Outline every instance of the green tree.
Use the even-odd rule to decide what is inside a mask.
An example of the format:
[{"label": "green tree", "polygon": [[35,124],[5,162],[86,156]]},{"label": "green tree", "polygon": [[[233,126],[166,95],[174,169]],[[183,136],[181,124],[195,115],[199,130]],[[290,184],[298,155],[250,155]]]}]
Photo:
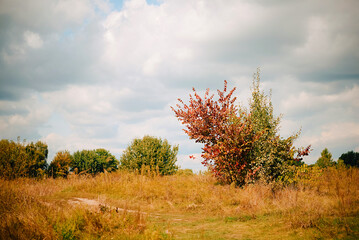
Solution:
[{"label": "green tree", "polygon": [[271,95],[266,95],[260,88],[260,71],[258,67],[256,75],[254,74],[252,89],[252,97],[249,103],[250,107],[248,115],[253,125],[254,133],[260,135],[258,139],[254,144],[250,154],[253,159],[252,164],[252,169],[258,169],[255,178],[259,178],[268,182],[275,180],[286,172],[288,168],[288,165],[299,165],[302,163],[298,159],[294,160],[294,153],[296,152],[293,145],[294,141],[298,138],[299,132],[290,136],[287,138],[283,138],[278,134],[281,117],[275,117],[273,111],[273,106],[271,100]]},{"label": "green tree", "polygon": [[321,157],[319,157],[315,164],[320,167],[323,168],[325,168],[331,166],[335,164],[332,158],[332,154],[329,152],[327,148],[325,148],[321,153]]},{"label": "green tree", "polygon": [[347,166],[359,167],[359,153],[357,152],[351,151],[346,152],[348,153],[343,153],[340,157],[339,159],[343,160],[344,164],[349,165]]},{"label": "green tree", "polygon": [[49,176],[54,178],[59,177],[67,177],[67,176],[69,173],[70,166],[72,161],[72,157],[70,153],[67,151],[59,151],[61,152],[57,152],[57,153],[52,161],[49,166],[48,170],[48,174]]},{"label": "green tree", "polygon": [[169,144],[167,140],[163,140],[155,137],[149,136],[145,136],[141,139],[134,139],[121,156],[120,160],[122,168],[132,170],[140,170],[144,167],[148,167],[152,171],[158,170],[161,175],[169,175],[175,173],[178,168],[175,164],[177,160],[178,146],[173,147]]},{"label": "green tree", "polygon": [[6,179],[12,179],[20,177],[27,177],[27,166],[28,168],[27,159],[27,155],[24,146],[20,142],[16,142],[10,141],[6,139],[0,140],[0,176]]},{"label": "green tree", "polygon": [[12,179],[20,177],[42,177],[44,174],[47,167],[47,161],[46,163],[48,153],[47,146],[45,143],[39,141],[35,143],[32,142],[28,144],[24,142],[20,142],[20,137],[17,142],[11,141],[4,139],[0,141],[0,176],[8,179]]},{"label": "green tree", "polygon": [[106,150],[101,148],[102,149],[98,149],[95,151],[97,156],[98,162],[104,163],[102,168],[108,172],[111,172],[117,170],[118,168],[119,162],[115,157],[114,155],[110,154],[110,152]]},{"label": "green tree", "polygon": [[88,173],[94,175],[98,173],[106,171],[110,172],[116,170],[118,167],[119,161],[111,154],[107,150],[103,149],[97,149],[95,150],[84,150],[75,152],[72,157],[71,170],[77,173]]},{"label": "green tree", "polygon": [[25,149],[28,155],[29,166],[28,167],[28,176],[31,177],[36,177],[43,176],[48,166],[47,162],[48,152],[48,148],[47,144],[40,141],[33,143],[32,142],[25,147]]}]

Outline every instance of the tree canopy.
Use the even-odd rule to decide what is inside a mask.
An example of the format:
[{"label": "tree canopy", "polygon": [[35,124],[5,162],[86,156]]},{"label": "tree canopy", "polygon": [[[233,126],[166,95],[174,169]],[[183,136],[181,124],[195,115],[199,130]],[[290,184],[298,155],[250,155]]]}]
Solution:
[{"label": "tree canopy", "polygon": [[35,143],[31,142],[27,144],[26,142],[21,142],[19,137],[17,142],[11,141],[4,139],[0,141],[0,176],[1,176],[7,179],[13,179],[19,177],[42,177],[45,173],[47,167],[48,145],[40,141]]},{"label": "tree canopy", "polygon": [[87,150],[77,151],[72,155],[71,170],[76,173],[82,174],[86,173],[93,174],[93,175],[105,171],[110,172],[116,170],[118,167],[119,161],[111,154],[106,150],[101,148],[94,150]]},{"label": "tree canopy", "polygon": [[67,177],[67,176],[69,173],[70,167],[73,160],[72,156],[71,155],[68,151],[59,151],[61,152],[57,152],[57,153],[52,161],[49,166],[48,173],[48,175],[55,178],[58,177]]},{"label": "tree canopy", "polygon": [[326,147],[321,153],[321,157],[319,157],[315,164],[320,167],[323,168],[329,167],[336,163],[333,160],[332,155]]},{"label": "tree canopy", "polygon": [[145,167],[149,168],[150,171],[159,171],[159,174],[163,175],[167,175],[175,173],[178,168],[175,164],[177,160],[178,146],[171,146],[166,139],[164,140],[155,137],[149,136],[145,136],[141,139],[135,138],[124,152],[120,159],[121,165],[122,168],[132,170],[140,170]]},{"label": "tree canopy", "polygon": [[349,165],[347,166],[359,167],[359,153],[357,152],[351,151],[346,152],[348,153],[343,153],[339,158],[339,159],[343,160],[344,164]]}]

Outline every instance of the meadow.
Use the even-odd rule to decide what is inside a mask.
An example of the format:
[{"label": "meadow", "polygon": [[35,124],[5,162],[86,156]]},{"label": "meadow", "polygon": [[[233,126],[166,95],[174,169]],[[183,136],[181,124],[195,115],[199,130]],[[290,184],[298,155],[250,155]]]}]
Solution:
[{"label": "meadow", "polygon": [[193,174],[189,171],[179,170],[176,174],[169,176],[160,176],[155,173],[144,173],[121,171],[99,174],[94,177],[86,175],[69,175],[67,179],[61,178],[48,178],[39,180],[26,178],[11,180],[0,179],[0,239],[359,239],[359,168],[332,167],[325,169],[302,167],[297,172],[294,183],[285,186],[274,184],[250,184],[240,188],[233,185],[221,185],[208,173]]}]

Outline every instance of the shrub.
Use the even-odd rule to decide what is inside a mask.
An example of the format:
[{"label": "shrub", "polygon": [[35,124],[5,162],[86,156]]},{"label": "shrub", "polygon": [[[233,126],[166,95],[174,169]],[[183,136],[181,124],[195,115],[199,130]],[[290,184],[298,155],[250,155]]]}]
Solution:
[{"label": "shrub", "polygon": [[94,150],[84,150],[75,152],[72,157],[71,168],[70,170],[76,173],[88,173],[94,175],[98,173],[106,171],[109,172],[116,170],[118,167],[119,161],[111,154],[107,150],[103,149],[98,149]]},{"label": "shrub", "polygon": [[178,146],[173,147],[169,144],[167,140],[162,140],[158,138],[150,136],[146,136],[141,139],[134,139],[124,152],[120,160],[122,168],[132,170],[140,170],[146,167],[150,169],[150,171],[158,171],[162,175],[169,175],[175,173],[178,168],[175,164],[177,160]]}]

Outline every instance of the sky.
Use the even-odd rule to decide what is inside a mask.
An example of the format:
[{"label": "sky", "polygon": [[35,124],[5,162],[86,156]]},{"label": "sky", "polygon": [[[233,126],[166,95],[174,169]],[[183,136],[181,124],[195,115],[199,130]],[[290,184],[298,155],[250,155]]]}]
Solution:
[{"label": "sky", "polygon": [[301,129],[301,135],[295,143],[296,147],[312,145],[313,151],[304,161],[310,164],[315,162],[324,148],[328,148],[335,160],[348,151],[359,151],[359,0],[333,1],[312,0],[294,1],[262,0],[150,0],[126,0],[122,1],[92,0],[34,0],[30,1],[14,0],[0,0],[0,139],[16,140],[18,136],[27,141],[45,141],[49,147],[49,162],[58,151],[106,148],[118,158],[133,139],[149,135],[166,139],[173,145],[179,145],[178,164],[183,168],[203,170],[200,155],[202,146],[189,139],[170,107],[176,105],[178,98],[187,99],[193,86],[202,94],[208,87],[214,92],[222,88],[226,79],[230,88],[236,87],[237,104],[247,106],[251,93],[250,89],[254,72],[261,67],[261,87],[267,94],[272,89],[272,101],[276,116],[282,114],[280,133],[282,137],[287,137]]}]

